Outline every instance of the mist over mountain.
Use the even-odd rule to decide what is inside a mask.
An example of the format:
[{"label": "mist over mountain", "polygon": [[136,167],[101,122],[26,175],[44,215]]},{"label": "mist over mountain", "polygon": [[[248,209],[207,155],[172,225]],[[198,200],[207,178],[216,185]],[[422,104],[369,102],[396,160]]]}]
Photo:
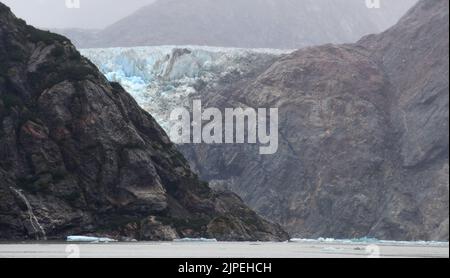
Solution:
[{"label": "mist over mountain", "polygon": [[158,0],[99,32],[93,37],[81,37],[75,33],[73,36],[71,30],[57,30],[72,39],[77,46],[82,48],[101,47],[167,45],[199,45],[256,48],[271,48],[294,49],[306,46],[328,43],[338,43],[353,42],[364,35],[380,32],[393,25],[417,0],[381,1],[380,9],[369,9],[364,0],[206,0]]},{"label": "mist over mountain", "polygon": [[154,2],[154,0],[129,0],[125,1],[97,0],[78,0],[79,6],[76,7],[77,1],[73,0],[3,0],[2,2],[11,8],[14,13],[19,17],[27,21],[27,23],[39,28],[46,29],[52,28],[93,29],[99,29],[107,27],[109,25],[134,12],[140,8]]}]

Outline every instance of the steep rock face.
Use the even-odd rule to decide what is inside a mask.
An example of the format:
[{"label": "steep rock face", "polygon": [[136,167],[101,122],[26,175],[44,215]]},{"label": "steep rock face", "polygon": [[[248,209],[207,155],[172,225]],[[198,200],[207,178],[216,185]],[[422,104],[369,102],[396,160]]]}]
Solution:
[{"label": "steep rock face", "polygon": [[364,35],[376,32],[380,32],[393,25],[399,18],[417,0],[406,0],[384,1],[379,9],[368,9],[365,0],[160,0],[139,10],[131,15],[97,33],[91,40],[89,34],[83,37],[79,32],[73,32],[69,30],[63,32],[71,38],[78,39],[79,47],[93,47],[167,45],[200,45],[253,48],[274,48],[293,49],[301,47],[326,43],[338,43],[353,42]]},{"label": "steep rock face", "polygon": [[180,237],[213,237],[224,240],[285,240],[289,236],[280,228],[262,219],[243,204],[236,195],[223,191],[213,191],[192,173],[187,163],[152,117],[140,108],[127,92],[118,84],[108,82],[89,61],[81,56],[67,39],[61,36],[35,29],[13,15],[7,7],[0,3],[0,239],[60,239],[70,234],[92,234],[146,240],[168,240]]},{"label": "steep rock face", "polygon": [[212,107],[279,107],[280,147],[276,155],[260,156],[256,147],[248,145],[218,146],[210,145],[180,146],[183,151],[202,177],[221,187],[225,186],[235,191],[252,207],[268,218],[282,224],[293,236],[350,238],[367,236],[395,240],[448,240],[449,182],[448,173],[448,86],[449,56],[448,33],[448,1],[442,0],[420,1],[396,26],[382,34],[366,37],[357,44],[336,46],[330,45],[300,50],[280,59],[267,68],[261,69],[256,78],[241,78],[207,88],[196,96]]},{"label": "steep rock face", "polygon": [[447,76],[449,72],[448,59],[449,46],[447,41],[448,35],[448,2],[432,0],[422,2],[405,16],[397,26],[380,35],[369,36],[363,39],[358,43],[369,49],[374,59],[378,60],[395,88],[393,117],[397,126],[401,131],[401,152],[404,166],[412,168],[446,156],[448,152],[448,92],[449,86]]},{"label": "steep rock face", "polygon": [[369,49],[371,57],[378,62],[388,76],[393,89],[390,111],[393,125],[398,133],[397,148],[405,174],[411,181],[409,187],[405,182],[405,188],[412,193],[423,215],[423,226],[432,231],[432,238],[439,238],[448,239],[449,228],[448,219],[449,182],[448,178],[449,140],[449,25],[449,2],[440,0],[422,1],[413,9],[394,27],[383,34],[365,37],[358,43]]}]

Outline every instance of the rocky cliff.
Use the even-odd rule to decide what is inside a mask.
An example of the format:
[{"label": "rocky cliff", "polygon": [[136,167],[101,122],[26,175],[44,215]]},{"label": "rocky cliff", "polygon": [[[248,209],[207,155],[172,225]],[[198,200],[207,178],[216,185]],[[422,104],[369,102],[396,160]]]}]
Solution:
[{"label": "rocky cliff", "polygon": [[279,59],[269,66],[255,70],[253,75],[235,76],[206,88],[196,96],[212,107],[279,107],[280,147],[275,155],[259,156],[257,147],[250,145],[210,145],[180,146],[202,177],[221,187],[227,187],[238,193],[248,204],[266,217],[281,224],[296,237],[324,237],[349,238],[366,236],[394,240],[449,240],[449,120],[448,116],[449,106],[449,2],[445,0],[422,0],[395,26],[382,34],[366,37],[356,44],[346,45],[327,45],[300,50]]},{"label": "rocky cliff", "polygon": [[84,234],[105,235],[117,238],[134,238],[142,240],[168,240],[181,237],[205,237],[223,240],[285,240],[289,237],[281,228],[262,219],[242,203],[236,195],[225,191],[213,191],[192,172],[187,163],[152,117],[140,108],[127,92],[118,84],[108,82],[91,62],[80,55],[67,38],[35,29],[13,15],[7,7],[0,3],[0,239],[61,239],[70,234]]}]

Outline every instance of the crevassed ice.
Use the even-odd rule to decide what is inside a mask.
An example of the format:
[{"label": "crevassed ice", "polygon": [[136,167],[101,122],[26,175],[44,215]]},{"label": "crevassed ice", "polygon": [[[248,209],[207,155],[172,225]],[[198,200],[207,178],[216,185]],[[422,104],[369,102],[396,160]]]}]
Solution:
[{"label": "crevassed ice", "polygon": [[236,74],[244,74],[252,68],[252,64],[264,59],[291,52],[286,50],[260,49],[248,49],[190,46],[159,46],[157,47],[109,48],[101,49],[82,49],[81,54],[91,60],[110,81],[119,83],[134,97],[141,107],[148,111],[165,130],[169,131],[170,125],[169,120],[170,112],[176,107],[189,107],[189,97],[197,92],[198,88],[205,85],[212,86],[221,78],[231,73]]}]

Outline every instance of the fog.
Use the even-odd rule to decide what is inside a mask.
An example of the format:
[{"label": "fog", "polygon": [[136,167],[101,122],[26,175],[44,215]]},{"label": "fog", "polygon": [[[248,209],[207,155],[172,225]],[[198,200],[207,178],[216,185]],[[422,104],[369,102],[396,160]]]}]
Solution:
[{"label": "fog", "polygon": [[[4,4],[8,5],[17,16],[26,20],[28,23],[38,27],[47,28],[72,28],[95,29],[103,28],[132,13],[141,7],[154,2],[154,0],[79,0],[79,8],[69,8],[66,4],[66,0],[0,0]],[[76,4],[76,0],[68,1]]]},{"label": "fog", "polygon": [[[365,35],[383,31],[394,24],[418,0],[0,0],[9,5],[17,16],[24,19],[30,24],[43,29],[49,29],[69,37],[79,48],[125,46],[162,45],[200,45],[257,48],[274,48],[291,49],[327,43],[342,43],[353,42]],[[375,3],[377,8],[367,6]]]},{"label": "fog", "polygon": [[[56,28],[71,28],[94,29],[101,29],[121,19],[142,7],[156,1],[157,0],[0,0],[2,2],[11,7],[14,13],[19,17],[25,19],[28,23],[38,27],[55,29]],[[399,5],[393,7],[395,9],[404,9],[403,5],[410,6],[416,0],[401,1]],[[80,2],[79,8],[69,8],[66,2],[73,3]],[[388,2],[398,2],[397,0],[380,0],[382,5]],[[174,2],[171,0],[158,0],[161,1]],[[388,5],[393,8],[392,3]],[[361,0],[362,3],[367,0]]]}]

